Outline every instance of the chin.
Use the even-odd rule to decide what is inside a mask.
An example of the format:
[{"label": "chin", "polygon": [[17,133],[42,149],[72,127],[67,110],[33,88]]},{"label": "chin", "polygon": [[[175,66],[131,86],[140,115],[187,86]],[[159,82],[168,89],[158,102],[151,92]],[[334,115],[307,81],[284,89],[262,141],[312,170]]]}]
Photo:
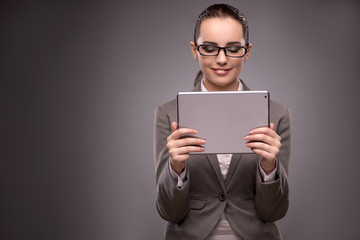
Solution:
[{"label": "chin", "polygon": [[226,80],[212,81],[212,83],[220,87],[225,87],[231,85],[234,81],[238,80],[236,79],[234,80]]}]

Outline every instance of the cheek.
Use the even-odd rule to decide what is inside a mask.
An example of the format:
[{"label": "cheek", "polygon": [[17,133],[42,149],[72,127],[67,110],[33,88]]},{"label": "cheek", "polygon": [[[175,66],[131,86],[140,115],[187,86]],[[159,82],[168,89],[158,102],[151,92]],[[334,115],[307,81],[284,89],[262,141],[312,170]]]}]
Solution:
[{"label": "cheek", "polygon": [[209,66],[209,61],[206,60],[208,59],[201,58],[200,57],[198,61],[199,65],[199,66],[202,71],[206,70],[206,67]]},{"label": "cheek", "polygon": [[237,70],[238,71],[240,72],[243,66],[243,59],[238,59],[235,63],[234,61],[234,66]]}]

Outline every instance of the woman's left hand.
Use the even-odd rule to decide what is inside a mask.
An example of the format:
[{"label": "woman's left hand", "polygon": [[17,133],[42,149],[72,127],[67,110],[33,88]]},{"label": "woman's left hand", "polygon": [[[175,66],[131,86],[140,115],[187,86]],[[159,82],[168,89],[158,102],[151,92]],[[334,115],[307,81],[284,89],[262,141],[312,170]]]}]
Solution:
[{"label": "woman's left hand", "polygon": [[245,137],[246,142],[247,140],[246,146],[251,148],[253,152],[260,156],[260,165],[266,174],[270,174],[276,167],[276,158],[280,150],[281,146],[281,138],[274,130],[274,124],[270,122],[270,127],[262,127],[256,128],[250,131],[248,136]]}]

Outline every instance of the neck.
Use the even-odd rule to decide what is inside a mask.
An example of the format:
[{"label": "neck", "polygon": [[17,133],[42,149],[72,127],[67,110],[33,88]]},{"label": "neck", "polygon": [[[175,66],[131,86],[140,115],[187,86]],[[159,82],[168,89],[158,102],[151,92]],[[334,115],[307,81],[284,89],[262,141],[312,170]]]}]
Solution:
[{"label": "neck", "polygon": [[240,80],[236,79],[227,85],[221,86],[215,84],[211,82],[204,79],[204,85],[208,92],[209,91],[237,91],[239,87],[239,81]]}]

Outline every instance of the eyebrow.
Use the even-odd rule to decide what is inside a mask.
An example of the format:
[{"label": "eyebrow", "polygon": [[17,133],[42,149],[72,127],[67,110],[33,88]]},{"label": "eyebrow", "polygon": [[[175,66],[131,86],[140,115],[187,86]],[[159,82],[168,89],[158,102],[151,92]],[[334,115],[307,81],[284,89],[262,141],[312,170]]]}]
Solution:
[{"label": "eyebrow", "polygon": [[[217,44],[219,43],[208,41],[204,41],[203,44],[219,45]],[[241,44],[241,42],[239,41],[232,41],[234,42],[229,42],[225,45],[239,44]]]}]

